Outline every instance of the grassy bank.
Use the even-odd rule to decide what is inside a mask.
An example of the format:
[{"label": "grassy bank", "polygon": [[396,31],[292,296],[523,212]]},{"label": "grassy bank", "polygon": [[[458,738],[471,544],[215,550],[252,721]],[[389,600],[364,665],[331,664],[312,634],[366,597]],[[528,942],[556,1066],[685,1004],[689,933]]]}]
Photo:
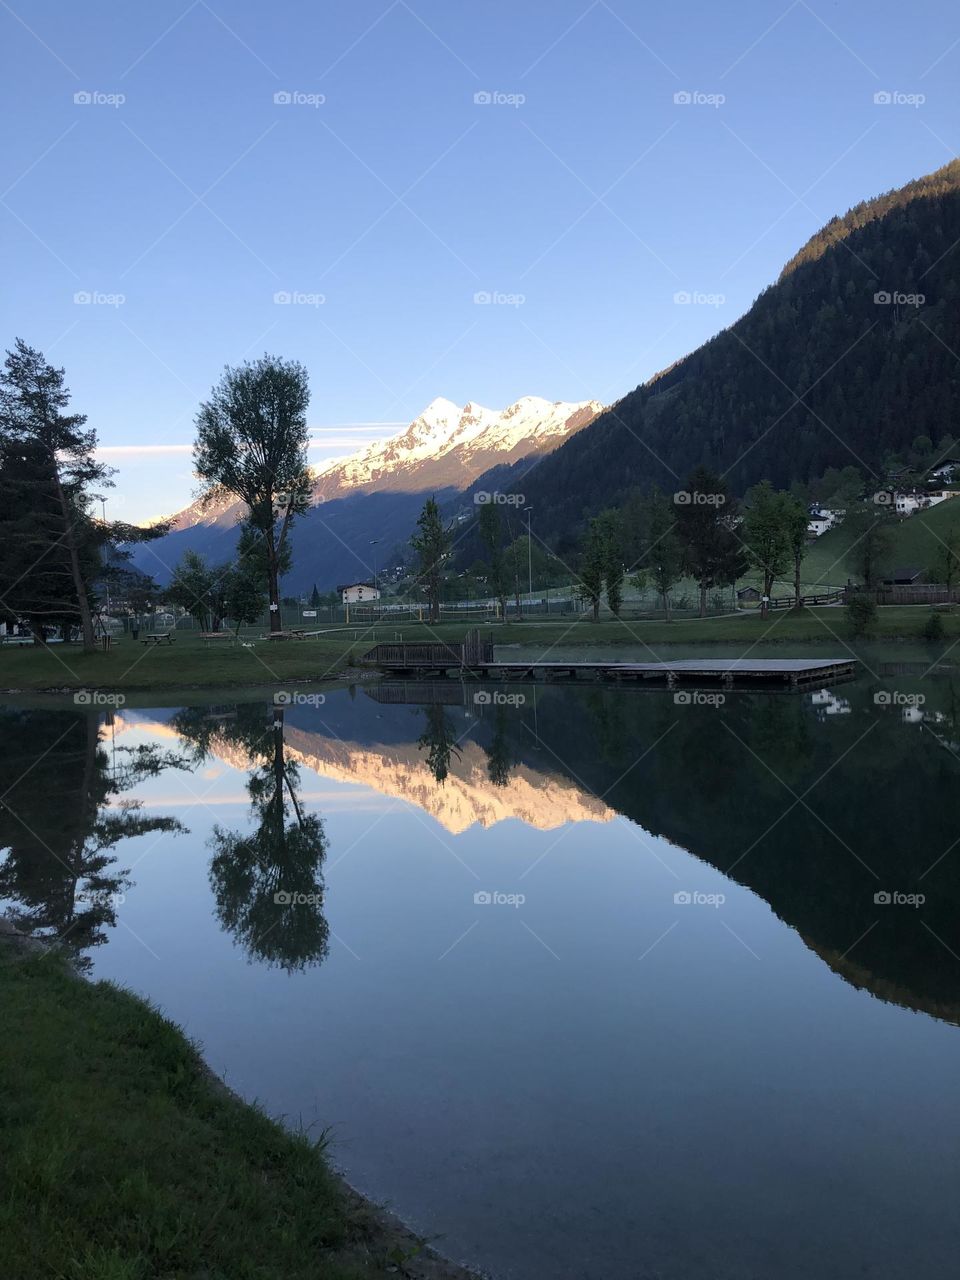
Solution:
[{"label": "grassy bank", "polygon": [[278,1126],[257,1110],[240,1102],[211,1076],[180,1031],[138,999],[109,984],[80,981],[55,954],[22,954],[7,941],[0,948],[0,1022],[6,1030],[0,1061],[0,1120],[4,1149],[0,1219],[4,1275],[79,1280],[146,1280],[162,1276],[217,1280],[350,1280],[399,1274],[453,1280],[467,1273],[424,1255],[405,1263],[417,1243],[399,1228],[388,1228],[330,1172],[318,1147]]},{"label": "grassy bank", "polygon": [[[416,623],[359,628],[345,626],[306,641],[256,642],[251,649],[227,641],[206,645],[188,632],[179,633],[174,645],[148,648],[122,637],[109,652],[86,654],[74,646],[0,648],[0,690],[18,691],[94,689],[119,693],[171,689],[207,688],[236,689],[337,679],[379,640],[400,637],[407,641],[462,638],[468,624],[460,622],[431,627]],[[763,621],[756,610],[723,617],[687,618],[666,622],[657,618],[625,620],[605,619],[595,624],[572,615],[541,621],[482,625],[493,634],[496,644],[540,648],[610,645],[633,646],[638,657],[646,646],[705,644],[745,649],[795,642],[815,642],[841,649],[853,639],[843,608],[824,608],[776,611]],[[882,640],[918,640],[929,612],[925,607],[891,606],[880,609],[873,637]],[[960,637],[960,608],[942,613],[947,645]]]},{"label": "grassy bank", "polygon": [[[960,529],[960,498],[954,498],[905,518],[891,517],[892,548],[889,558],[891,568],[911,566],[927,571],[936,563],[945,543]],[[856,535],[852,525],[841,524],[820,537],[808,550],[803,563],[803,578],[813,584],[843,584],[851,572],[846,559]]]}]

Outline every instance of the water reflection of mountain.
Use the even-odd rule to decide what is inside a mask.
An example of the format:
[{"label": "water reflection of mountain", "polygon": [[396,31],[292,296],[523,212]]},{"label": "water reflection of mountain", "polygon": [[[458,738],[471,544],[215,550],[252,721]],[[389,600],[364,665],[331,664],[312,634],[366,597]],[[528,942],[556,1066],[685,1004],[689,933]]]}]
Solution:
[{"label": "water reflection of mountain", "polygon": [[[422,706],[380,706],[375,702],[343,693],[330,695],[321,708],[297,705],[283,707],[286,756],[324,779],[369,786],[380,794],[416,805],[454,835],[476,824],[485,827],[513,818],[540,830],[550,830],[569,822],[607,822],[615,816],[614,811],[568,776],[533,742],[524,743],[529,760],[516,759],[503,741],[519,730],[511,708],[509,721],[502,710],[459,705],[446,709],[455,746],[442,787],[430,773],[420,741],[427,724]],[[248,768],[248,752],[226,728],[210,734],[209,752],[234,768]],[[126,724],[158,720],[157,713],[131,712],[123,717]]]},{"label": "water reflection of mountain", "polygon": [[[574,776],[647,831],[673,841],[758,893],[840,976],[878,996],[958,1022],[960,1014],[960,758],[937,747],[933,737],[895,705],[877,705],[872,687],[860,683],[843,687],[851,713],[830,720],[820,719],[810,697],[732,696],[723,708],[676,706],[669,696],[622,696],[614,691],[577,692],[575,714],[569,699],[547,689],[538,701],[539,733]],[[931,722],[957,724],[958,690],[950,682],[926,680],[923,685]],[[896,893],[926,897],[919,907],[875,900],[875,894]]]},{"label": "water reflection of mountain", "polygon": [[[457,832],[473,821],[490,823],[511,815],[540,826],[619,812],[653,834],[667,838],[759,894],[843,979],[884,999],[960,1023],[960,841],[959,760],[937,742],[959,737],[960,687],[943,677],[910,684],[911,673],[901,673],[899,701],[877,702],[875,688],[864,681],[843,686],[844,715],[827,716],[816,696],[731,695],[723,707],[677,705],[669,694],[617,689],[522,688],[523,704],[403,706],[333,695],[319,712],[306,706],[288,713],[287,742],[296,759],[325,776],[361,782],[419,805]],[[442,785],[431,774],[430,732],[456,744]],[[874,901],[883,892],[925,895],[920,908]],[[902,693],[923,689],[925,719],[918,723]]]},{"label": "water reflection of mountain", "polygon": [[[525,702],[476,704],[463,696],[424,706],[383,703],[346,691],[330,694],[323,706],[289,705],[278,719],[264,703],[179,712],[132,712],[117,725],[140,723],[248,772],[259,843],[222,849],[216,890],[223,923],[255,955],[262,924],[250,907],[290,881],[317,903],[309,922],[317,937],[290,928],[293,963],[322,958],[322,830],[305,833],[293,786],[295,765],[325,778],[358,784],[421,807],[454,833],[514,817],[544,830],[571,821],[607,821],[618,813],[687,850],[759,894],[843,980],[884,999],[960,1023],[960,761],[949,745],[960,740],[960,687],[942,677],[923,680],[923,715],[909,703],[875,700],[876,690],[863,681],[843,686],[844,714],[826,715],[829,700],[809,696],[731,695],[723,707],[678,705],[668,693],[630,689],[517,687]],[[71,867],[100,875],[98,843],[117,831],[95,825],[109,779],[99,738],[84,716],[22,712],[0,768],[13,781],[31,761],[36,742],[35,788],[11,795],[19,815],[1,814],[14,886],[42,928],[97,932],[99,917],[77,918]],[[874,900],[882,892],[926,897],[919,908]],[[57,736],[75,721],[79,737]],[[243,883],[226,882],[241,863]],[[57,793],[63,802],[46,806],[44,796]]]}]

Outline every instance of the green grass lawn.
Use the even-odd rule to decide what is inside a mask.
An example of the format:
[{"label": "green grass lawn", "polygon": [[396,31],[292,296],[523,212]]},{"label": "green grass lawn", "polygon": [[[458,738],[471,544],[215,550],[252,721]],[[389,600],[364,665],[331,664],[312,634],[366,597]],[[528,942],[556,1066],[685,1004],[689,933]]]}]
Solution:
[{"label": "green grass lawn", "polygon": [[[211,1077],[182,1033],[139,999],[111,985],[78,980],[55,953],[21,956],[11,944],[0,944],[0,1023],[5,1028],[0,1063],[0,1129],[3,1135],[0,1211],[3,1274],[10,1277],[50,1277],[59,1280],[173,1280],[350,1280],[399,1274],[397,1264],[407,1254],[409,1239],[383,1230],[329,1169],[317,1144],[281,1128],[258,1110],[239,1101]],[[458,1268],[408,1274],[462,1275]]]},{"label": "green grass lawn", "polygon": [[[913,566],[925,570],[932,566],[948,532],[956,532],[960,527],[960,498],[954,498],[892,524],[894,542],[890,568]],[[852,529],[842,524],[823,535],[811,546],[804,561],[803,572],[804,579],[813,583],[844,584],[850,575],[846,562],[846,556],[854,537]]]},{"label": "green grass lawn", "polygon": [[[179,633],[175,645],[147,649],[125,636],[108,652],[85,654],[75,646],[0,648],[0,689],[17,692],[94,689],[107,693],[130,693],[197,688],[240,689],[338,678],[379,640],[461,640],[469,624],[447,622],[435,627],[419,623],[383,624],[370,628],[344,627],[307,641],[257,642],[252,650],[226,643],[207,646],[189,632]],[[765,622],[755,610],[724,617],[624,620],[606,618],[595,624],[576,615],[502,624],[483,624],[481,629],[492,634],[496,644],[547,648],[554,646],[709,644],[745,648],[792,642],[819,642],[835,646],[852,638],[843,608],[813,608],[800,611],[774,611]],[[929,611],[924,607],[892,606],[881,608],[874,636],[879,639],[918,639]],[[960,609],[943,611],[947,642],[960,637]]]}]

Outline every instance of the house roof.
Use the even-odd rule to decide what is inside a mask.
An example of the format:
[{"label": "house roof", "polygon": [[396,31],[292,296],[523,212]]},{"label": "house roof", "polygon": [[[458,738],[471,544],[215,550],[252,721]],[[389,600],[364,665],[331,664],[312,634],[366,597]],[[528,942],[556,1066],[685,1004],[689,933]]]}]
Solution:
[{"label": "house roof", "polygon": [[353,583],[338,585],[337,591],[341,593],[345,591],[360,587],[370,589],[374,589],[374,584],[369,581],[362,581]]},{"label": "house roof", "polygon": [[883,583],[912,583],[922,576],[923,572],[921,568],[910,566],[903,566],[895,569],[893,573],[883,579]]}]

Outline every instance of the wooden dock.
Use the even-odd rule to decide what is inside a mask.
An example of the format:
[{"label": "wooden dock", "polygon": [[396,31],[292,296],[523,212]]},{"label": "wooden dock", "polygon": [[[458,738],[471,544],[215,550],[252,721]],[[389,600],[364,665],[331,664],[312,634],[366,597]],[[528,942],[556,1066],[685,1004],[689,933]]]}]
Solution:
[{"label": "wooden dock", "polygon": [[796,659],[737,658],[725,659],[684,659],[650,662],[626,662],[531,659],[504,661],[494,658],[493,645],[474,643],[470,645],[444,644],[381,644],[364,656],[362,662],[394,677],[442,679],[451,676],[490,680],[563,681],[596,680],[622,682],[660,682],[671,688],[682,682],[726,686],[738,685],[787,687],[824,686],[852,678],[858,662],[852,658]]}]

